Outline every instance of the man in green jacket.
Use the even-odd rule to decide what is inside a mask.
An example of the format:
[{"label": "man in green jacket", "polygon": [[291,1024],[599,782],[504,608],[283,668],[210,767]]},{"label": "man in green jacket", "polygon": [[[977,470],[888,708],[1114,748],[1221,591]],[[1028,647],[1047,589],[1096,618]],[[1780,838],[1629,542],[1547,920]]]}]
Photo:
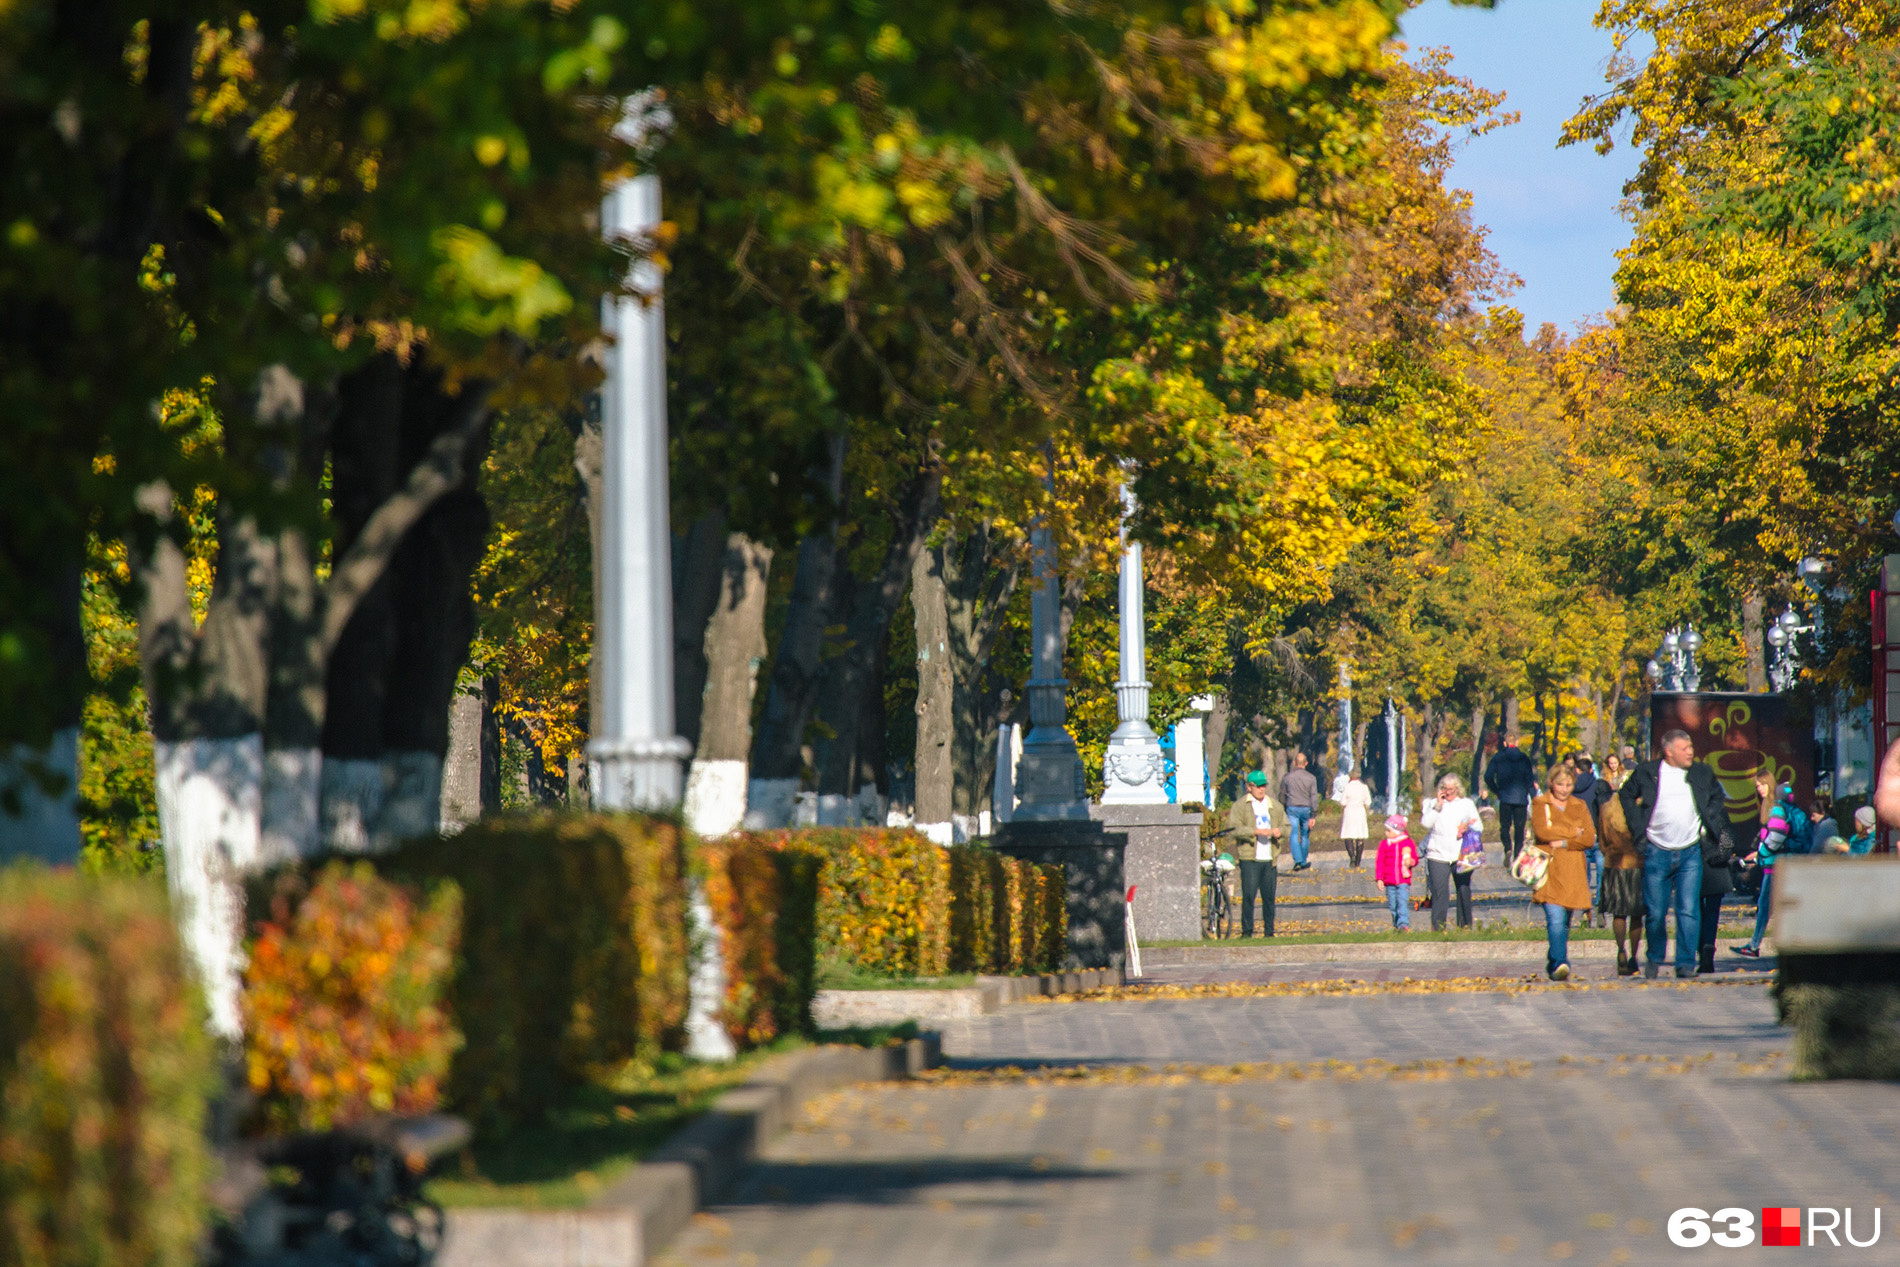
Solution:
[{"label": "man in green jacket", "polygon": [[1222,836],[1234,836],[1241,886],[1241,933],[1243,937],[1253,937],[1253,914],[1256,895],[1263,901],[1263,936],[1274,936],[1277,877],[1277,846],[1285,819],[1283,809],[1268,795],[1266,775],[1257,769],[1247,776],[1247,793],[1232,804]]}]

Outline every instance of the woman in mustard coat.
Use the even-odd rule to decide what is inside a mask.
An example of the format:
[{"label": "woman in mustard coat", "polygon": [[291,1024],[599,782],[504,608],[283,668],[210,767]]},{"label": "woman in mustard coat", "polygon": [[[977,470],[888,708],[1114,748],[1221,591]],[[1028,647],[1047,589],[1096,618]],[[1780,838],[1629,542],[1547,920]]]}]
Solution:
[{"label": "woman in mustard coat", "polygon": [[1544,905],[1548,936],[1547,973],[1554,980],[1567,980],[1571,974],[1567,959],[1570,918],[1573,911],[1587,911],[1594,905],[1588,879],[1586,852],[1596,841],[1596,833],[1587,806],[1573,795],[1576,775],[1561,763],[1550,770],[1545,783],[1547,791],[1532,802],[1528,822],[1535,843],[1552,855],[1543,885],[1533,895],[1533,900]]}]

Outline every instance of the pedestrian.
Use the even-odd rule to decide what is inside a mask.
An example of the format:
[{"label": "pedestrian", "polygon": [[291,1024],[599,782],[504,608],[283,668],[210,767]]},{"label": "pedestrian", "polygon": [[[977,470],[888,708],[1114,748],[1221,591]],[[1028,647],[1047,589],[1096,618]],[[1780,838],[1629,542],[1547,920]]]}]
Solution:
[{"label": "pedestrian", "polygon": [[1875,841],[1876,816],[1872,806],[1868,805],[1856,809],[1853,820],[1856,832],[1847,840],[1849,854],[1857,856],[1871,854]]},{"label": "pedestrian", "polygon": [[1528,756],[1519,750],[1519,735],[1513,730],[1503,736],[1501,749],[1492,759],[1485,773],[1485,784],[1498,801],[1499,829],[1505,865],[1507,869],[1523,846],[1528,804],[1536,793],[1534,769]]},{"label": "pedestrian", "polygon": [[1662,736],[1661,756],[1638,765],[1619,794],[1631,834],[1644,848],[1644,898],[1647,944],[1644,977],[1653,979],[1659,974],[1669,912],[1674,909],[1676,922],[1675,970],[1678,978],[1692,978],[1697,974],[1700,952],[1703,875],[1706,863],[1726,869],[1731,855],[1724,793],[1710,766],[1697,760],[1689,733],[1676,728]]},{"label": "pedestrian", "polygon": [[[1604,852],[1604,865],[1599,903],[1600,909],[1608,915],[1617,946],[1617,970],[1619,976],[1632,976],[1637,972],[1645,912],[1643,901],[1643,859],[1639,841],[1632,839],[1620,797],[1612,796],[1602,808],[1600,839]],[[1606,765],[1617,760],[1613,755],[1606,760]]]},{"label": "pedestrian", "polygon": [[1235,851],[1241,886],[1241,932],[1243,937],[1253,937],[1255,898],[1261,898],[1264,913],[1263,936],[1274,937],[1277,878],[1277,846],[1281,835],[1280,810],[1268,793],[1266,775],[1254,770],[1247,777],[1247,794],[1233,802],[1223,833],[1235,836]]},{"label": "pedestrian", "polygon": [[1312,818],[1319,805],[1320,795],[1317,779],[1307,768],[1308,760],[1304,752],[1294,752],[1292,759],[1292,767],[1281,779],[1280,797],[1288,822],[1288,839],[1295,872],[1309,870],[1310,827]]},{"label": "pedestrian", "polygon": [[[1781,857],[1811,851],[1812,825],[1806,814],[1795,804],[1792,783],[1785,782],[1772,789],[1774,797],[1758,831],[1754,850],[1743,862],[1757,862],[1763,871],[1754,931],[1751,941],[1734,948],[1734,953],[1749,958],[1758,958],[1771,915],[1773,884],[1776,863]],[[1757,787],[1765,793],[1769,791],[1768,780],[1764,777],[1757,780]]]},{"label": "pedestrian", "polygon": [[1434,932],[1445,927],[1451,889],[1456,886],[1459,928],[1472,927],[1471,872],[1456,872],[1455,866],[1462,853],[1462,839],[1466,831],[1482,829],[1476,805],[1465,793],[1462,781],[1457,775],[1448,773],[1438,781],[1435,798],[1422,807],[1421,822],[1428,832],[1424,848]]},{"label": "pedestrian", "polygon": [[1572,911],[1589,911],[1593,905],[1589,884],[1587,853],[1595,846],[1596,830],[1585,803],[1574,795],[1577,778],[1566,765],[1552,767],[1545,781],[1546,791],[1530,804],[1529,826],[1534,842],[1551,855],[1542,885],[1533,893],[1532,900],[1543,906],[1547,928],[1547,975],[1554,980],[1567,980],[1570,975],[1567,950]]},{"label": "pedestrian", "polygon": [[1832,799],[1828,793],[1818,790],[1811,797],[1809,817],[1812,825],[1812,838],[1815,850],[1823,849],[1828,840],[1839,835],[1839,826],[1834,813]]},{"label": "pedestrian", "polygon": [[1605,919],[1601,911],[1601,878],[1603,859],[1601,844],[1601,806],[1611,793],[1609,785],[1595,774],[1593,757],[1581,752],[1573,755],[1569,764],[1576,773],[1575,797],[1582,802],[1590,816],[1596,840],[1586,852],[1589,890],[1592,898],[1592,907],[1585,915],[1585,926],[1604,927]]},{"label": "pedestrian", "polygon": [[1349,867],[1357,869],[1361,866],[1363,853],[1369,836],[1368,812],[1372,802],[1371,791],[1355,771],[1349,778],[1339,798],[1343,806],[1340,833],[1348,858]]},{"label": "pedestrian", "polygon": [[1396,814],[1386,818],[1384,836],[1375,859],[1375,880],[1383,886],[1394,928],[1403,931],[1410,930],[1410,894],[1414,870],[1418,861],[1418,849],[1407,833],[1407,818]]}]

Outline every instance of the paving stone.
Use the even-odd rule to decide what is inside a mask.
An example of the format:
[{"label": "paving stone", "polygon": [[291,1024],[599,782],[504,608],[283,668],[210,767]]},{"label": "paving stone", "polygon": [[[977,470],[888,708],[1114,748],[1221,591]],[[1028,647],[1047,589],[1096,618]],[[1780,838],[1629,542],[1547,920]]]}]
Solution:
[{"label": "paving stone", "polygon": [[[1851,1205],[1859,1236],[1900,1184],[1900,1098],[1885,1084],[1789,1084],[1770,1004],[1759,985],[1694,984],[1681,988],[1540,989],[1519,993],[1265,997],[1023,1005],[963,1024],[945,1045],[973,1070],[946,1074],[944,1082],[851,1089],[822,1101],[662,1261],[805,1265],[1098,1264],[1185,1260],[1241,1264],[1677,1263],[1693,1256],[1663,1235],[1669,1213],[1681,1206]],[[1346,1065],[1308,1076],[1110,1067],[1026,1077],[991,1073],[980,1066],[1021,1056],[1058,1062],[1338,1059]],[[1820,1249],[1802,1261],[1889,1261],[1892,1252]],[[1454,1061],[1394,1077],[1364,1062]],[[1882,1250],[1900,1235],[1884,1211]]]}]

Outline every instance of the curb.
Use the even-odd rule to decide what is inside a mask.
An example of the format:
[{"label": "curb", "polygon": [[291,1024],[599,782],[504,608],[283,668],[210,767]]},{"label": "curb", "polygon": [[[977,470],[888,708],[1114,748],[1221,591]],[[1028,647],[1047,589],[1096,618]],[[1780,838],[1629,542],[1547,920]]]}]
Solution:
[{"label": "curb", "polygon": [[[1142,954],[1145,968],[1177,968],[1256,964],[1295,964],[1355,962],[1418,963],[1516,961],[1520,959],[1541,967],[1547,943],[1540,938],[1455,942],[1314,943],[1266,946],[1144,948]],[[1569,943],[1570,959],[1615,959],[1614,939],[1572,939]]]},{"label": "curb", "polygon": [[788,1127],[807,1101],[834,1089],[862,1082],[904,1080],[941,1063],[941,1044],[931,1035],[884,1048],[823,1047],[791,1053],[767,1062],[750,1081],[723,1094],[706,1113],[680,1129],[658,1152],[615,1183],[588,1208],[550,1211],[488,1207],[447,1210],[438,1267],[642,1267],[671,1241],[699,1209],[725,1192],[765,1144]]},{"label": "curb", "polygon": [[1023,998],[1067,994],[1124,983],[1120,969],[1087,969],[1023,976],[978,976],[974,986],[948,989],[819,990],[811,1006],[814,1023],[824,1029],[897,1024],[909,1021],[928,1024],[987,1015]]}]

